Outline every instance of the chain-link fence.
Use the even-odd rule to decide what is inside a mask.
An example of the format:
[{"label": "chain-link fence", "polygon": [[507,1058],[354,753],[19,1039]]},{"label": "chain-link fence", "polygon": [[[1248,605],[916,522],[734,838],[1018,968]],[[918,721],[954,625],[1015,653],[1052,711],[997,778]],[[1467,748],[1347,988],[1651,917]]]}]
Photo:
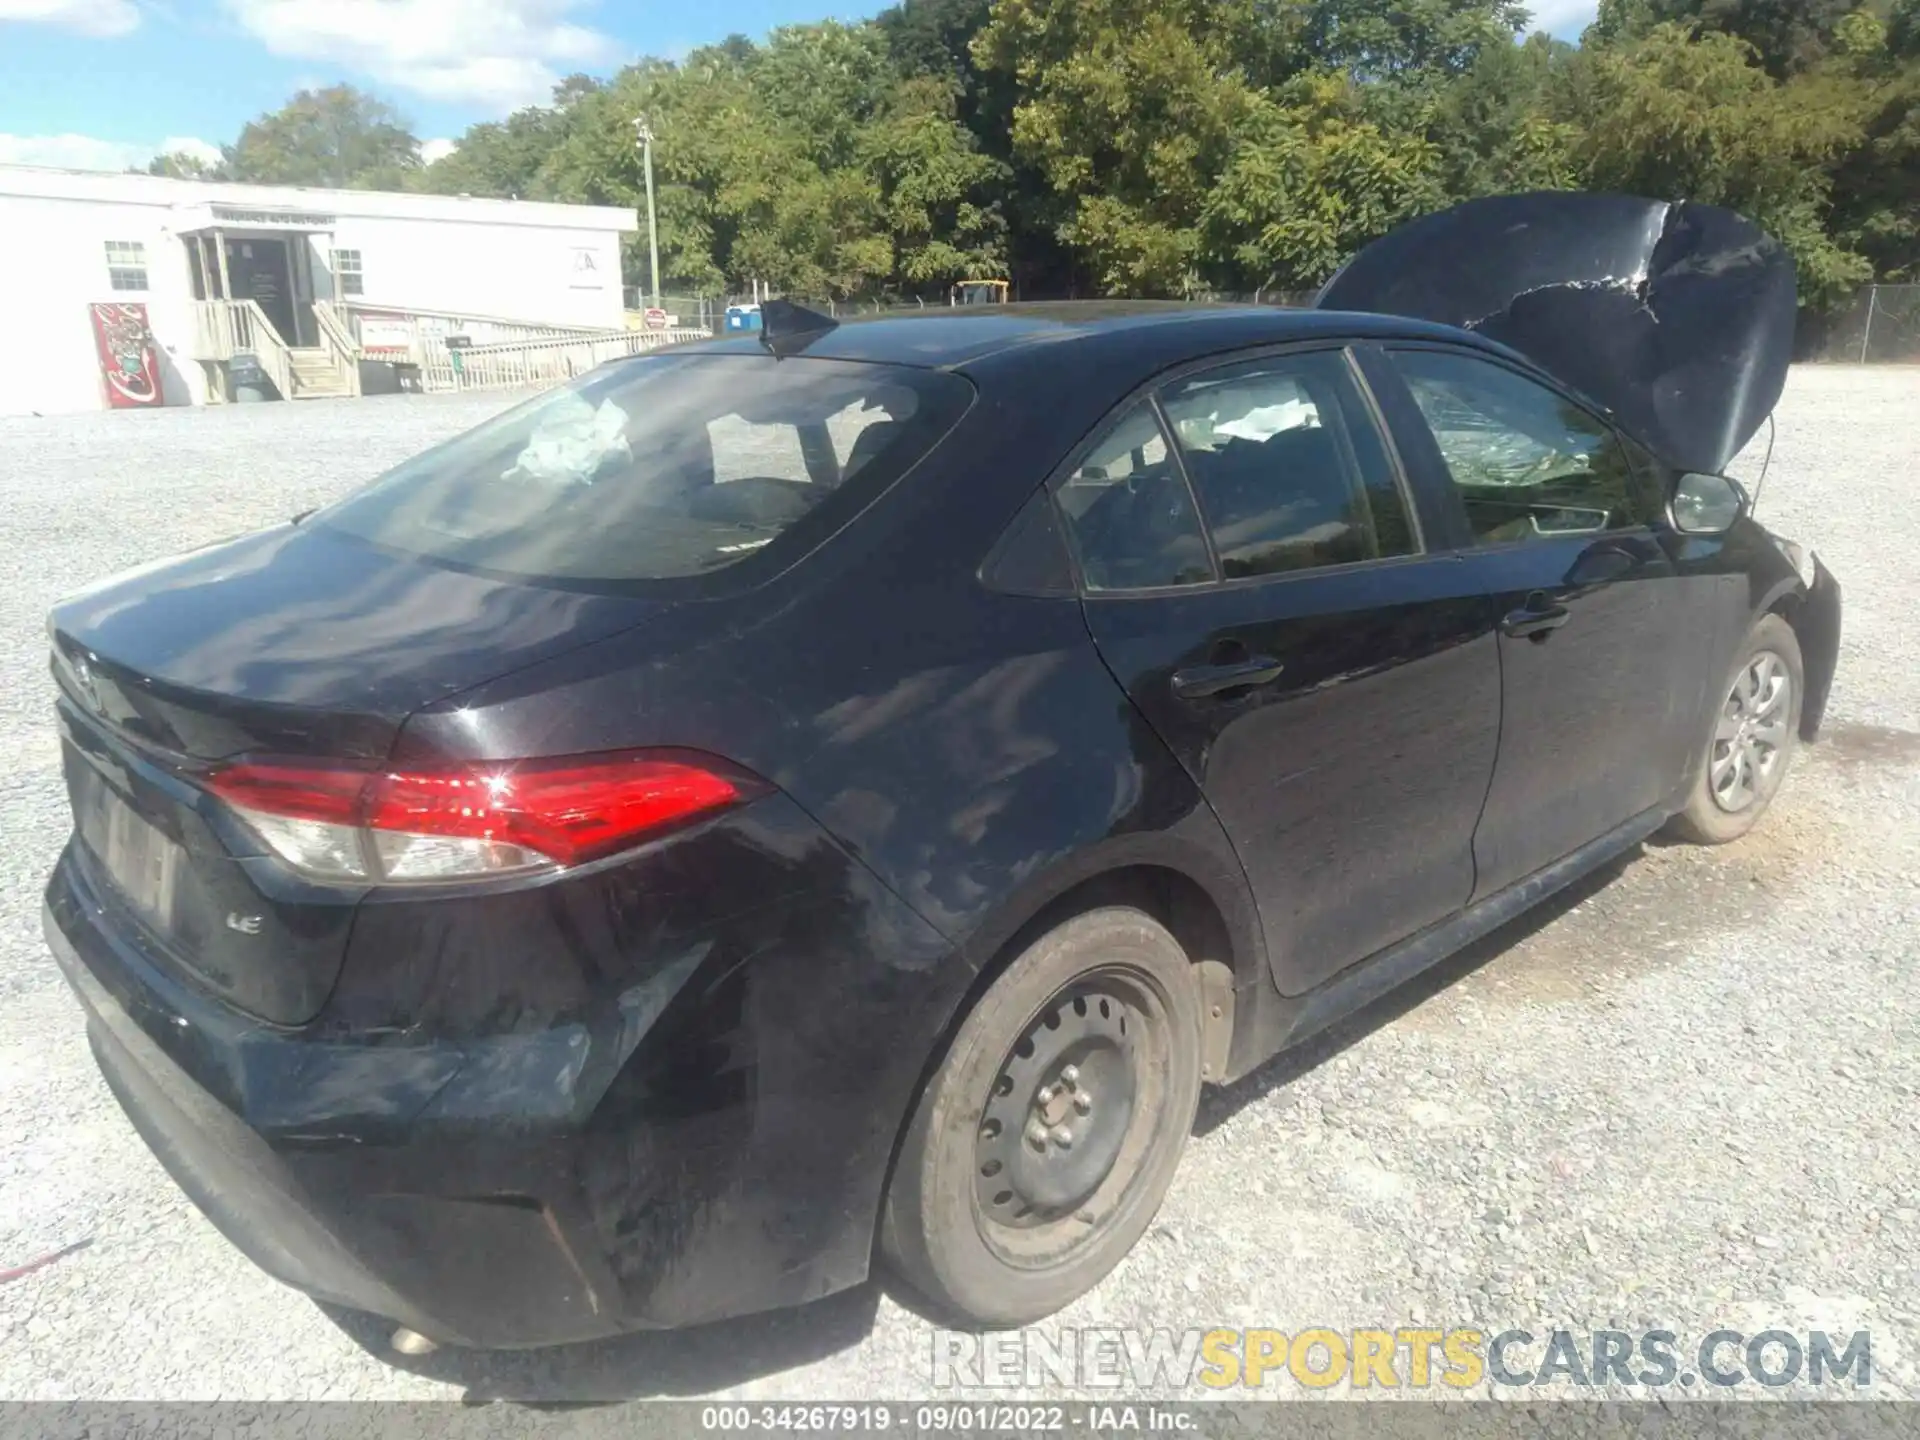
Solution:
[{"label": "chain-link fence", "polygon": [[1851,305],[1819,315],[1803,312],[1798,348],[1800,360],[1846,363],[1920,363],[1920,283],[1865,286]]}]

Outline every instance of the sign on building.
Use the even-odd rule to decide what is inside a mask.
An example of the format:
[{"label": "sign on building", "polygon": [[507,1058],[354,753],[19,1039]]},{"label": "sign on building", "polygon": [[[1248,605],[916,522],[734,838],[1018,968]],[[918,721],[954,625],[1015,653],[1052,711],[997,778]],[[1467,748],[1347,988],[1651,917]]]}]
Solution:
[{"label": "sign on building", "polygon": [[602,271],[599,252],[593,247],[575,247],[572,252],[571,287],[578,289],[597,289],[606,287],[607,281]]}]

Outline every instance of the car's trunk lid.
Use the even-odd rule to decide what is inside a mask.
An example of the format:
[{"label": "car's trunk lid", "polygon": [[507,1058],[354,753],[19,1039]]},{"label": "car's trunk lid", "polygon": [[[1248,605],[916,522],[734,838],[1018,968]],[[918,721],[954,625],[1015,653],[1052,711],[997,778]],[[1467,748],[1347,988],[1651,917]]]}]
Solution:
[{"label": "car's trunk lid", "polygon": [[117,577],[60,605],[50,617],[67,781],[86,875],[125,938],[239,1007],[275,1023],[301,1024],[319,1011],[337,976],[359,892],[300,880],[275,862],[198,782],[210,764],[242,755],[302,757],[377,764],[410,714],[436,700],[641,622],[662,602],[511,584],[388,553],[322,528],[283,527]]}]

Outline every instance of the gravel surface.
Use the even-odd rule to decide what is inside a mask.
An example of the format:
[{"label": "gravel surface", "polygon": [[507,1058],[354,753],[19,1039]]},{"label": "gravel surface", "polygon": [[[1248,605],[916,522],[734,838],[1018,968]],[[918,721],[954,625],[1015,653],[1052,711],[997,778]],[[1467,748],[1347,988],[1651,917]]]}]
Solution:
[{"label": "gravel surface", "polygon": [[[1920,532],[1920,370],[1796,370],[1760,515],[1820,551],[1847,588],[1846,642],[1825,744],[1806,752],[1772,816],[1747,842],[1719,851],[1653,846],[1323,1040],[1207,1101],[1172,1195],[1152,1232],[1114,1277],[1045,1332],[1100,1326],[1435,1327],[1672,1329],[1685,1347],[1714,1329],[1872,1331],[1874,1395],[1920,1395],[1920,1194],[1915,1096],[1920,1087]],[[634,1397],[687,1394],[900,1399],[929,1393],[930,1324],[872,1285],[797,1313],[530,1355],[387,1356],[369,1326],[335,1319],[254,1269],[181,1196],[135,1135],[94,1070],[73,1003],[39,939],[39,890],[68,829],[44,667],[43,614],[61,594],[120,568],[276,520],[336,495],[397,459],[500,408],[501,397],[397,397],[361,401],[0,421],[0,496],[8,522],[0,632],[0,1272],[82,1240],[88,1247],[0,1287],[0,1398]]]}]

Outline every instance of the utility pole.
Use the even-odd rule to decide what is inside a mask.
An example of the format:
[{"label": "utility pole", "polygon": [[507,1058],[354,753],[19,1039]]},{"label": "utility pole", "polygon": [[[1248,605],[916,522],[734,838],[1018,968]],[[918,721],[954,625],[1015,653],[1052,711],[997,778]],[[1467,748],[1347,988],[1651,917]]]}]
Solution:
[{"label": "utility pole", "polygon": [[650,306],[660,307],[659,257],[654,188],[652,154],[653,132],[646,117],[642,114],[634,119],[638,145],[642,149],[646,204],[650,267]]}]

